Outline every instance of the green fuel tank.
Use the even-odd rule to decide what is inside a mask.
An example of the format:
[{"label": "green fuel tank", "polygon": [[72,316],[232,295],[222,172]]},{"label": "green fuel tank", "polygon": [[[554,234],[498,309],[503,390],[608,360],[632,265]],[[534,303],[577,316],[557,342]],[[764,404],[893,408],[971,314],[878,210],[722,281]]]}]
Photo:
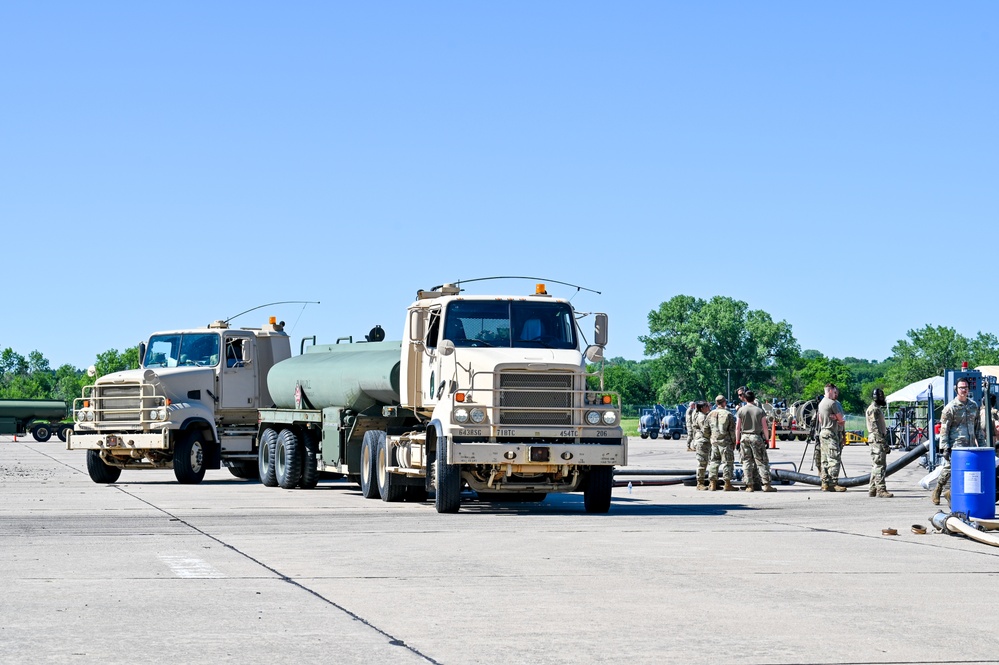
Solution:
[{"label": "green fuel tank", "polygon": [[360,411],[379,404],[390,405],[399,403],[399,380],[401,353],[401,341],[385,341],[311,346],[301,355],[279,362],[270,369],[267,376],[268,391],[277,408],[296,409],[296,389],[301,386],[302,403],[300,408],[314,408],[341,407]]},{"label": "green fuel tank", "polygon": [[34,420],[60,421],[67,416],[67,406],[64,402],[55,400],[18,400],[2,399],[0,403],[0,418],[12,418],[23,421]]}]

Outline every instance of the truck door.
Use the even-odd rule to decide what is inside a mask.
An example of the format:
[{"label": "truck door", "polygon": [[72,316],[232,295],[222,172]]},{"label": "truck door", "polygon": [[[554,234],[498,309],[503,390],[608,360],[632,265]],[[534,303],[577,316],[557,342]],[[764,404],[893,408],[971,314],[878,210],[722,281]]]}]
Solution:
[{"label": "truck door", "polygon": [[252,336],[244,336],[236,334],[226,334],[224,338],[224,347],[225,351],[223,365],[221,369],[221,408],[237,409],[255,408],[257,404],[257,364],[254,360],[255,356],[254,340]]},{"label": "truck door", "polygon": [[441,307],[430,308],[425,342],[427,353],[423,354],[421,360],[422,369],[421,374],[421,389],[424,405],[431,406],[437,403],[437,396],[441,382],[440,371],[440,356],[437,351],[438,342],[440,338],[441,320]]}]

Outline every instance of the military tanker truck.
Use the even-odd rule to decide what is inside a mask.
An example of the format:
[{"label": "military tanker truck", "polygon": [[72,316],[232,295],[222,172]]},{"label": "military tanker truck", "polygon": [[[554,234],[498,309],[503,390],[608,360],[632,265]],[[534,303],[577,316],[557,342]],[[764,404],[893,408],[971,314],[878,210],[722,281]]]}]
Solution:
[{"label": "military tanker truck", "polygon": [[0,434],[8,434],[21,435],[30,432],[37,442],[47,442],[54,432],[62,441],[66,441],[68,432],[72,429],[72,425],[60,422],[67,414],[67,404],[59,400],[26,400],[4,399],[0,401]]},{"label": "military tanker truck", "polygon": [[432,492],[438,513],[458,512],[465,486],[485,500],[538,502],[551,492],[583,492],[586,512],[606,512],[610,505],[614,466],[627,464],[627,441],[620,426],[620,396],[587,386],[586,360],[600,361],[607,338],[607,315],[594,314],[594,344],[587,345],[570,302],[549,296],[541,284],[531,296],[477,296],[464,294],[451,284],[420,292],[407,311],[402,341],[385,341],[380,326],[373,329],[363,342],[310,346],[300,355],[276,364],[267,376],[268,391],[276,407],[259,409],[258,451],[259,474],[264,485],[290,488],[315,486],[322,471],[342,474],[358,483],[365,499],[425,501]]},{"label": "military tanker truck", "polygon": [[141,368],[101,376],[74,401],[73,410],[76,431],[69,434],[66,448],[87,450],[87,469],[94,483],[114,483],[125,469],[172,468],[179,483],[200,483],[207,469],[218,469],[224,463],[236,477],[255,478],[258,466],[255,444],[258,406],[271,404],[266,381],[267,371],[277,362],[291,358],[290,341],[282,326],[272,316],[268,324],[260,328],[231,328],[226,321],[217,321],[206,327],[156,333],[139,345]]}]

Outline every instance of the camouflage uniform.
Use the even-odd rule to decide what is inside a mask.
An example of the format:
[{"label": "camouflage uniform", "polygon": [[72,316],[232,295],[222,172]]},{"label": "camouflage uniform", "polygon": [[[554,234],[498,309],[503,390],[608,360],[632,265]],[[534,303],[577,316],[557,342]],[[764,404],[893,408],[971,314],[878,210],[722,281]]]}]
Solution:
[{"label": "camouflage uniform", "polygon": [[697,482],[698,486],[706,485],[706,471],[709,459],[711,448],[711,444],[705,433],[705,427],[707,419],[707,414],[696,411],[693,417],[693,445],[696,455],[698,465],[697,470]]},{"label": "camouflage uniform", "polygon": [[766,442],[764,435],[766,416],[762,408],[753,403],[748,402],[739,411],[742,458],[744,477],[747,491],[754,491],[752,480],[758,475],[761,480],[764,491],[772,491],[771,484],[769,463],[765,452]]},{"label": "camouflage uniform", "polygon": [[979,413],[978,404],[970,398],[963,403],[956,397],[944,407],[941,418],[940,443],[940,451],[944,458],[942,468],[934,494],[937,502],[941,493],[949,490],[951,475],[951,467],[950,454],[953,447],[978,447],[977,434],[979,428]]},{"label": "camouflage uniform", "polygon": [[711,454],[708,472],[711,481],[716,487],[718,478],[720,463],[723,478],[726,483],[731,483],[734,465],[734,449],[735,419],[728,410],[720,406],[708,414],[706,431],[710,433]]},{"label": "camouflage uniform", "polygon": [[[986,446],[988,441],[985,429],[987,426],[986,408],[983,404],[979,412],[978,443],[980,447]],[[999,423],[999,409],[991,407],[992,435],[992,440],[993,446],[999,448],[999,437],[996,433],[996,424]]]},{"label": "camouflage uniform", "polygon": [[[740,462],[743,468],[744,475],[743,479],[747,486],[760,487],[762,484],[758,469],[752,459],[748,462],[754,473],[752,477],[745,476],[747,465],[747,455],[752,453],[747,448],[741,445],[741,436],[742,432],[740,423],[739,432],[739,440]],[[748,402],[742,402],[736,408],[736,420],[741,422],[740,414]]]},{"label": "camouflage uniform", "polygon": [[818,414],[820,430],[819,439],[821,450],[821,457],[820,472],[823,488],[827,489],[837,486],[840,469],[840,461],[842,438],[846,428],[833,417],[837,415],[843,415],[843,409],[839,402],[825,396],[819,405]]},{"label": "camouflage uniform", "polygon": [[884,417],[880,407],[873,401],[866,410],[866,421],[868,432],[868,439],[872,460],[869,488],[869,495],[874,496],[881,494],[888,494],[885,481],[886,471],[886,459],[888,451],[888,444],[886,439],[887,429]]},{"label": "camouflage uniform", "polygon": [[692,450],[692,444],[694,439],[693,422],[694,417],[697,412],[696,408],[694,406],[688,405],[685,414],[685,422],[687,434],[687,449]]}]

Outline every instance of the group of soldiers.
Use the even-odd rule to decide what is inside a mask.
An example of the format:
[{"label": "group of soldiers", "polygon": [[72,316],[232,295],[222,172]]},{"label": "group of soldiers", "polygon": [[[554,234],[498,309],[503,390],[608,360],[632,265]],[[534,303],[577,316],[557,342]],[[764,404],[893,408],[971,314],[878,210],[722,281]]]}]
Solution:
[{"label": "group of soldiers", "polygon": [[[734,450],[740,451],[746,491],[774,491],[767,452],[767,417],[752,391],[741,385],[736,391],[740,402],[733,417],[722,394],[716,397],[714,410],[706,401],[690,402],[687,411],[688,450],[695,451],[698,464],[696,476],[698,490],[739,491],[732,483],[734,468]],[[986,427],[991,426],[993,445],[999,447],[999,411],[994,394],[981,408],[969,396],[969,382],[962,377],[956,384],[956,396],[942,410],[939,437],[939,450],[943,460],[941,473],[930,499],[938,506],[942,497],[950,502],[951,452],[954,447],[988,446]],[[832,383],[825,385],[824,395],[818,404],[816,426],[819,438],[815,448],[814,464],[819,471],[822,491],[844,492],[847,488],[839,483],[842,448],[845,444],[845,413],[838,399],[839,389]],[[883,410],[887,405],[884,390],[876,388],[865,414],[872,464],[868,491],[870,497],[889,498],[895,496],[886,488],[887,456],[889,449],[888,433]],[[719,471],[723,484],[719,485]]]},{"label": "group of soldiers", "polygon": [[[732,483],[734,468],[734,450],[740,450],[746,491],[751,492],[758,488],[765,492],[773,492],[769,461],[767,454],[766,413],[756,402],[754,393],[742,386],[736,390],[740,401],[735,417],[727,408],[727,399],[722,395],[716,396],[714,409],[705,401],[689,403],[687,411],[688,448],[695,451],[698,464],[696,479],[698,490],[714,490],[735,491],[739,490]],[[719,486],[719,470],[724,484]]]},{"label": "group of soldiers", "polygon": [[[767,449],[767,418],[765,412],[756,402],[755,394],[743,385],[736,390],[740,402],[734,417],[727,408],[727,401],[723,395],[717,395],[713,411],[707,402],[690,402],[687,411],[688,448],[696,453],[698,465],[696,475],[698,490],[713,490],[737,491],[732,484],[735,449],[740,451],[746,492],[752,492],[758,488],[766,492],[774,492]],[[815,447],[815,465],[819,470],[822,491],[844,492],[847,488],[838,482],[841,465],[841,453],[845,440],[845,413],[838,399],[838,388],[832,383],[825,385],[824,395],[818,405],[817,414],[818,442]],[[884,392],[878,388],[866,413],[872,464],[869,492],[870,497],[890,498],[894,495],[886,489],[887,430],[882,409],[886,404]],[[725,484],[719,487],[719,467]]]}]

